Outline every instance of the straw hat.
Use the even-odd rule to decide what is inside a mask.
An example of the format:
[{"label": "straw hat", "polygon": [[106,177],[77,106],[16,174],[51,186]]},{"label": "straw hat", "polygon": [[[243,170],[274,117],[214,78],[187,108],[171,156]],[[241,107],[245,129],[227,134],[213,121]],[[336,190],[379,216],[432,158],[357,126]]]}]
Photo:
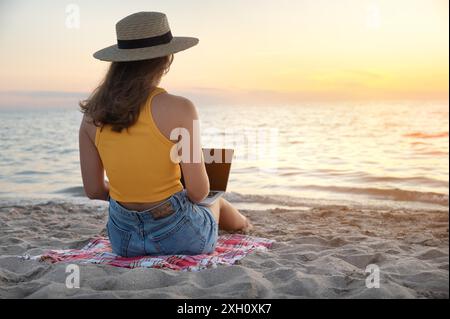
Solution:
[{"label": "straw hat", "polygon": [[119,62],[145,60],[164,56],[185,50],[198,44],[199,39],[191,37],[173,37],[169,25],[166,15],[158,12],[138,12],[122,19],[116,24],[117,44],[108,47],[96,52],[93,56],[97,59],[104,61]]}]

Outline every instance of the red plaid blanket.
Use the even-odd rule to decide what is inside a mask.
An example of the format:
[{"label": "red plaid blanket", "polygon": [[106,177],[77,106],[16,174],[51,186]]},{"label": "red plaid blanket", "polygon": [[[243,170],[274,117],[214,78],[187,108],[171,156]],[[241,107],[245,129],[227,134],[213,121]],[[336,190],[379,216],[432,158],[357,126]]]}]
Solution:
[{"label": "red plaid blanket", "polygon": [[271,247],[274,241],[267,239],[237,234],[220,235],[215,251],[209,254],[191,256],[183,255],[159,256],[146,256],[130,258],[121,257],[112,253],[110,243],[108,239],[104,237],[96,237],[83,248],[77,250],[73,249],[67,250],[53,250],[46,252],[42,255],[31,257],[29,259],[44,261],[48,261],[53,263],[62,262],[69,262],[85,264],[104,264],[118,267],[131,268],[143,267],[152,268],[159,268],[186,271],[196,271],[221,265],[232,265],[250,253],[255,250],[266,250]]}]

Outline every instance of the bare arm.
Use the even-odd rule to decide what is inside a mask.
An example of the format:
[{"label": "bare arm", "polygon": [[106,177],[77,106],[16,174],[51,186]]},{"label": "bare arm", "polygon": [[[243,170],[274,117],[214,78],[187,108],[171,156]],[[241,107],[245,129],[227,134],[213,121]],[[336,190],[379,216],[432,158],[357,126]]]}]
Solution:
[{"label": "bare arm", "polygon": [[109,192],[109,184],[105,181],[104,168],[96,147],[92,139],[89,135],[89,131],[95,130],[92,124],[88,122],[86,116],[84,116],[79,130],[79,142],[80,162],[83,184],[85,192],[89,199],[107,200]]},{"label": "bare arm", "polygon": [[[199,120],[197,111],[192,102],[185,100],[182,113],[180,127],[187,129],[190,136],[190,161],[186,162],[182,161],[180,165],[183,172],[184,179],[188,197],[193,203],[198,203],[205,199],[209,192],[210,186],[209,181],[204,162],[200,137],[199,127],[194,128],[195,124]],[[201,156],[194,157],[195,152]]]}]

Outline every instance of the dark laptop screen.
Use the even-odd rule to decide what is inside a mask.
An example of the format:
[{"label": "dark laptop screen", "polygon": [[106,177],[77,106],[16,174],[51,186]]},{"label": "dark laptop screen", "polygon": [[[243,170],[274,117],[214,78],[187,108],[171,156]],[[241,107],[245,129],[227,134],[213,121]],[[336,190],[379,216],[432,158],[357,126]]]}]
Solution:
[{"label": "dark laptop screen", "polygon": [[[226,191],[227,186],[231,167],[231,162],[233,155],[233,150],[227,149],[218,149],[214,150],[210,149],[204,149],[203,152],[204,153],[205,165],[209,180],[210,184],[210,191]],[[185,187],[184,179],[182,175],[181,181],[184,187]],[[222,152],[219,156],[218,152]]]}]

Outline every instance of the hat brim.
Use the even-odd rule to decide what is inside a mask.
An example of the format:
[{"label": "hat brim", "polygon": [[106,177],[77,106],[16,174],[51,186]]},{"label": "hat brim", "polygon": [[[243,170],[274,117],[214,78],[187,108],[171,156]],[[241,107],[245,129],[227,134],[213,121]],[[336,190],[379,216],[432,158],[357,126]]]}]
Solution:
[{"label": "hat brim", "polygon": [[169,43],[152,47],[132,49],[119,49],[117,44],[105,48],[94,53],[94,58],[104,61],[115,62],[121,62],[145,60],[170,55],[190,48],[198,44],[199,39],[191,37],[174,37]]}]

